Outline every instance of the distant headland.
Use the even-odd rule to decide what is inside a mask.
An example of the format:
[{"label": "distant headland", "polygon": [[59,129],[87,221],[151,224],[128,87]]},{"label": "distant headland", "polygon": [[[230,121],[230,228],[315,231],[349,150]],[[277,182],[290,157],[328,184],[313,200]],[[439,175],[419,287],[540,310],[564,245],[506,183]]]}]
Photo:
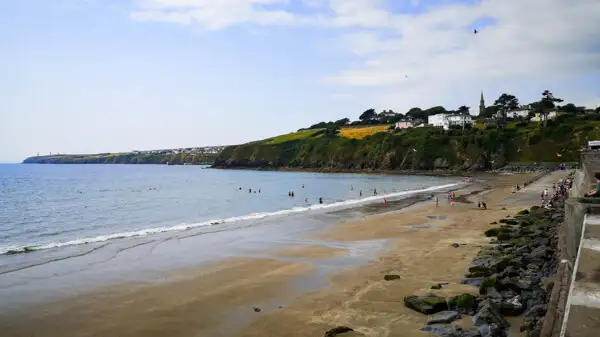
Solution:
[{"label": "distant headland", "polygon": [[216,158],[225,147],[223,146],[209,146],[205,147],[198,147],[171,149],[109,153],[87,154],[59,154],[39,155],[27,158],[22,162],[25,164],[152,164],[175,165],[212,165]]}]

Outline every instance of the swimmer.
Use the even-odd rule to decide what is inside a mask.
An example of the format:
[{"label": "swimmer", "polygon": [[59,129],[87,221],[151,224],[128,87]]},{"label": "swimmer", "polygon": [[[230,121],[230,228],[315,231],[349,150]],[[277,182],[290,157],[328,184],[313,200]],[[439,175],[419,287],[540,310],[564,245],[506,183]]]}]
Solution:
[{"label": "swimmer", "polygon": [[322,204],[323,202],[322,198],[320,196],[319,198],[319,203]]},{"label": "swimmer", "polygon": [[362,188],[359,193],[359,196],[362,197]]},{"label": "swimmer", "polygon": [[305,203],[308,203],[308,198],[305,198]]}]

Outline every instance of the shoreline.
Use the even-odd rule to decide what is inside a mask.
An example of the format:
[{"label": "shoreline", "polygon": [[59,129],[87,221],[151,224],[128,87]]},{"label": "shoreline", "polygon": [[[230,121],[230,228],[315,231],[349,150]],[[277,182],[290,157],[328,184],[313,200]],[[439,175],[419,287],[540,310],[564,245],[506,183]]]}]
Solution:
[{"label": "shoreline", "polygon": [[[238,259],[218,262],[215,267],[200,267],[185,275],[185,280],[173,281],[141,288],[125,285],[111,289],[105,301],[96,295],[78,297],[76,302],[86,309],[79,313],[71,311],[78,306],[65,303],[50,303],[51,314],[36,316],[33,312],[29,313],[36,318],[34,326],[19,325],[17,320],[9,324],[0,317],[0,327],[10,328],[8,336],[36,335],[35,330],[46,336],[75,336],[84,331],[112,331],[123,336],[157,336],[166,334],[164,318],[158,319],[135,303],[151,301],[157,309],[169,317],[169,322],[185,323],[189,325],[167,335],[187,336],[186,329],[206,332],[199,335],[226,336],[279,336],[278,331],[286,330],[290,336],[321,335],[333,324],[343,324],[345,316],[331,315],[333,309],[339,309],[335,303],[362,303],[344,300],[345,296],[355,296],[355,292],[347,293],[344,289],[356,289],[370,295],[373,287],[379,291],[381,286],[400,286],[404,279],[414,287],[416,283],[404,274],[408,260],[401,269],[392,268],[390,261],[395,265],[404,259],[427,259],[430,254],[444,253],[455,236],[468,242],[466,248],[452,249],[451,253],[460,252],[461,262],[442,266],[456,271],[465,257],[473,254],[482,232],[461,227],[456,221],[468,221],[472,216],[460,216],[462,211],[488,216],[506,212],[493,202],[496,193],[509,198],[514,181],[523,181],[525,175],[494,175],[497,180],[488,182],[495,187],[485,193],[489,206],[499,208],[488,213],[473,210],[473,205],[460,202],[451,208],[440,198],[441,208],[431,208],[431,197],[416,201],[398,210],[343,223],[308,236],[324,242],[345,242],[387,240],[385,249],[378,253],[378,257],[364,265],[333,274],[328,285],[306,293],[297,290],[293,280],[307,283],[315,269],[292,259],[307,256],[325,260],[342,253],[340,249],[322,249],[310,242],[296,246],[286,253],[281,249],[265,253],[267,257],[242,260]],[[214,320],[206,308],[239,329],[235,333],[216,323],[190,321],[191,317],[198,317],[198,312],[206,312],[207,321]],[[191,312],[182,312],[161,302],[162,296],[185,298]],[[101,321],[120,314],[140,324],[150,324],[143,332],[124,319],[121,325],[113,322],[109,327],[103,327]],[[187,286],[195,287],[202,283],[206,288],[224,286],[230,294],[214,293],[210,295],[184,291]],[[465,202],[470,202],[484,191],[477,184],[457,186],[459,191],[465,190]],[[249,292],[264,300],[259,301],[246,298],[245,304],[232,304],[223,299]],[[395,283],[381,281],[381,277],[388,272],[397,272],[403,279]],[[392,313],[378,305],[368,309],[380,312],[374,319],[379,322]],[[428,254],[423,255],[423,250],[437,240],[447,242]],[[49,328],[57,321],[65,322],[65,328],[57,332]],[[430,219],[428,214],[443,210],[447,218]],[[360,331],[369,335],[375,335],[365,322]],[[282,297],[285,304],[268,304]],[[271,276],[275,277],[277,286],[266,281]],[[259,268],[263,263],[272,266],[272,270]],[[428,192],[440,196],[446,193],[441,191]],[[347,248],[345,254],[352,254],[353,248]],[[118,308],[127,308],[126,298],[130,307],[125,312]],[[227,271],[237,276],[232,280]],[[376,336],[394,336],[387,333]],[[416,279],[428,278],[424,274]],[[92,313],[100,314],[94,319]],[[212,275],[209,281],[205,275]],[[252,310],[253,305],[260,311]],[[398,322],[393,317],[390,322]],[[227,318],[221,315],[228,312]],[[451,254],[445,259],[455,256]]]}]

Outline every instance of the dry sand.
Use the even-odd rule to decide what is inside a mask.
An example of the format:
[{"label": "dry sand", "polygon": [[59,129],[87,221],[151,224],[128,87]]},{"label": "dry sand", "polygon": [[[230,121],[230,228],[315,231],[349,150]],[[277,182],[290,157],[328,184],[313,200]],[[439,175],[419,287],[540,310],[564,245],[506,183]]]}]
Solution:
[{"label": "dry sand", "polygon": [[[504,205],[504,201],[515,197],[513,185],[530,179],[533,175],[496,175],[491,182],[493,189],[485,190],[486,186],[476,184],[457,192],[458,196],[473,193],[470,197],[462,198],[452,207],[440,194],[440,208],[430,201],[393,213],[368,217],[362,220],[343,224],[313,236],[324,241],[345,241],[389,239],[389,248],[374,261],[358,268],[342,271],[333,276],[329,287],[306,294],[299,294],[290,287],[291,281],[312,271],[311,264],[281,260],[277,257],[328,258],[344,253],[343,249],[302,245],[293,246],[271,254],[272,259],[233,259],[179,274],[177,279],[159,284],[145,285],[121,285],[92,294],[42,305],[24,312],[16,312],[8,317],[0,317],[1,336],[197,336],[322,336],[326,330],[338,325],[348,325],[358,332],[342,336],[427,336],[418,330],[423,325],[427,317],[403,307],[403,296],[432,293],[448,295],[477,291],[471,287],[459,284],[478,249],[489,241],[482,234],[492,222],[521,210],[524,206]],[[475,209],[478,193],[488,204],[488,211]],[[383,281],[384,274],[400,274],[401,280]],[[440,282],[449,282],[442,290],[429,290],[430,286]],[[461,247],[453,248],[451,243],[459,243]],[[260,313],[253,310],[254,306],[261,308]],[[460,322],[468,325],[468,318]]]}]

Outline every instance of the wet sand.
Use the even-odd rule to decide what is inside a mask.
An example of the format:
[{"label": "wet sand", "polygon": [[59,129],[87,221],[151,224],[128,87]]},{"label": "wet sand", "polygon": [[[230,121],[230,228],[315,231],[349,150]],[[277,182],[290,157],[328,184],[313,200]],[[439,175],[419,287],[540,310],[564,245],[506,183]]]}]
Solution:
[{"label": "wet sand", "polygon": [[[278,251],[256,251],[265,256],[258,258],[234,258],[182,271],[157,284],[124,284],[81,296],[43,304],[23,311],[18,310],[0,317],[0,330],[3,336],[321,336],[327,330],[338,325],[348,325],[365,336],[425,336],[418,329],[424,325],[426,317],[404,307],[402,299],[405,295],[435,293],[451,295],[467,292],[476,293],[476,288],[456,283],[463,277],[479,247],[489,241],[482,234],[492,222],[523,209],[523,204],[506,201],[520,197],[513,193],[515,185],[531,178],[532,174],[490,176],[487,184],[474,184],[456,192],[457,196],[471,194],[450,206],[443,194],[439,194],[440,208],[431,200],[391,213],[370,216],[358,221],[351,221],[307,236],[316,242],[344,242],[386,240],[386,249],[370,262],[359,267],[339,271],[329,280],[329,284],[315,290],[305,286],[316,268],[305,259],[325,259],[354,254],[352,249],[311,244],[293,245]],[[479,194],[488,204],[488,210],[482,211],[475,207]],[[384,281],[382,276],[393,273],[401,276],[400,280]],[[430,286],[442,282],[449,282],[442,290],[429,290]],[[461,244],[458,248],[452,248],[451,243]],[[294,258],[304,258],[302,263]],[[468,325],[468,318],[462,321]]]}]

